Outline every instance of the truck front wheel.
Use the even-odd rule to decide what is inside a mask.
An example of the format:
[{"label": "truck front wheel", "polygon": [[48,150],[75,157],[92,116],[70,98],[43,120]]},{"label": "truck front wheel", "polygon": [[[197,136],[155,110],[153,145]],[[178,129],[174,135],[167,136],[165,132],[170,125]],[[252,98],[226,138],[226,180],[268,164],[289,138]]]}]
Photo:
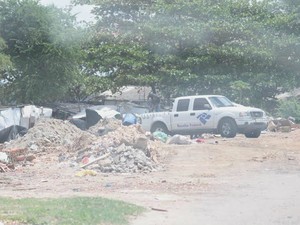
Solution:
[{"label": "truck front wheel", "polygon": [[234,120],[227,118],[226,119],[222,119],[220,123],[219,124],[219,133],[220,133],[222,137],[231,138],[235,137],[237,133],[237,127]]},{"label": "truck front wheel", "polygon": [[158,123],[154,123],[152,126],[150,131],[152,132],[150,133],[154,133],[155,131],[159,131],[165,133],[165,134],[169,134],[169,130],[167,129],[166,125],[160,122],[156,122]]},{"label": "truck front wheel", "polygon": [[261,132],[260,130],[255,130],[245,133],[245,137],[250,138],[258,138],[260,136]]}]

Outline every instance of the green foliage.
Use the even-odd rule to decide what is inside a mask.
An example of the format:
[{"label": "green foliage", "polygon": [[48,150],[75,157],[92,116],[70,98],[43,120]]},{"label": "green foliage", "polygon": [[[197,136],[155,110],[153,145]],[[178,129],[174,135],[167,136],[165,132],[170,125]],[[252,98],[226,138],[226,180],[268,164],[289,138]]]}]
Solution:
[{"label": "green foliage", "polygon": [[40,103],[62,99],[68,89],[68,85],[72,80],[74,75],[78,73],[78,64],[80,57],[80,41],[76,32],[78,32],[74,27],[74,18],[67,13],[53,6],[44,7],[34,0],[9,0],[0,2],[0,20],[1,34],[7,45],[5,53],[9,55],[15,66],[14,70],[6,71],[4,78],[6,82],[5,88],[11,99],[5,99],[9,102],[34,103]]},{"label": "green foliage", "polygon": [[[278,34],[265,23],[278,16],[269,11],[267,3],[263,2],[250,5],[249,1],[234,2],[230,1],[220,1],[216,4],[211,5],[208,1],[190,1],[186,3],[182,1],[171,2],[159,1],[161,10],[152,21],[148,22],[149,36],[148,40],[158,54],[164,55],[163,59],[169,59],[163,65],[166,76],[171,76],[174,84],[191,88],[196,92],[205,92],[209,89],[212,93],[220,91],[230,93],[231,83],[239,80],[250,85],[253,89],[249,97],[253,100],[264,99],[275,96],[279,87],[291,87],[300,73],[295,69],[299,67],[297,61],[289,60],[292,55],[296,55],[298,38],[284,34]],[[223,83],[224,76],[228,77],[227,83]],[[266,87],[273,92],[265,92]],[[176,77],[173,76],[176,69]],[[256,99],[258,92],[260,96]],[[295,59],[299,59],[298,54]]]},{"label": "green foliage", "polygon": [[152,72],[155,68],[155,62],[152,57],[151,52],[144,47],[135,42],[130,39],[120,37],[116,34],[110,34],[105,32],[103,33],[96,33],[86,45],[84,51],[86,52],[85,59],[82,66],[84,74],[91,76],[101,76],[106,77],[113,81],[116,86],[121,86],[130,84],[139,85],[146,85],[156,82]]},{"label": "green foliage", "polygon": [[0,36],[0,73],[8,69],[12,66],[9,56],[4,53],[4,49],[7,47],[3,39]]},{"label": "green foliage", "polygon": [[114,89],[124,85],[148,85],[159,88],[164,96],[169,97],[190,94],[225,94],[235,101],[267,108],[268,102],[281,92],[300,86],[300,25],[300,4],[292,0],[273,1],[267,0],[257,1],[239,0],[155,0],[73,0],[77,4],[95,4],[93,12],[98,20],[84,31],[84,43],[80,38],[83,33],[81,29],[75,27],[74,18],[68,13],[53,7],[43,7],[35,0],[9,0],[0,3],[0,18],[1,34],[7,45],[7,49],[0,51],[9,56],[15,66],[14,70],[6,71],[6,91],[14,102],[42,102],[70,98],[81,100],[92,93],[103,91],[107,88]]},{"label": "green foliage", "polygon": [[295,96],[294,98],[292,98],[284,100],[280,100],[278,104],[276,116],[284,118],[293,117],[297,120],[295,121],[300,121],[300,105],[299,98],[298,100]]},{"label": "green foliage", "polygon": [[101,93],[107,90],[113,90],[115,87],[110,78],[93,75],[88,76],[83,74],[81,74],[77,76],[69,86],[68,94],[66,98],[65,99],[67,100],[74,101],[74,100],[79,102],[82,101],[86,100],[89,96],[93,96],[94,94]]},{"label": "green foliage", "polygon": [[236,100],[238,103],[246,105],[249,104],[249,100],[248,97],[250,89],[250,85],[247,83],[240,80],[236,80],[238,81],[231,82],[230,87],[231,88]]},{"label": "green foliage", "polygon": [[114,201],[101,198],[96,198],[78,197],[74,198],[44,199],[35,199],[31,198],[23,199],[0,198],[0,221],[16,221],[27,224],[47,224],[76,225],[107,224],[127,224],[127,216],[143,212],[142,208],[134,205],[119,201]]},{"label": "green foliage", "polygon": [[[118,0],[111,1],[100,0],[92,2],[98,6],[93,10],[95,14],[99,16],[94,28],[96,32],[92,41],[92,46],[87,50],[90,54],[87,60],[86,68],[94,73],[99,71],[107,73],[118,85],[131,84],[146,84],[158,86],[166,96],[174,96],[188,94],[225,94],[240,102],[265,106],[267,101],[274,98],[282,90],[290,89],[300,84],[300,68],[299,63],[300,55],[299,34],[295,26],[299,13],[288,1],[280,2],[271,1],[225,0],[194,0],[190,1],[178,0],[137,1],[133,0],[128,1]],[[74,2],[89,3],[89,1],[80,0]]]}]

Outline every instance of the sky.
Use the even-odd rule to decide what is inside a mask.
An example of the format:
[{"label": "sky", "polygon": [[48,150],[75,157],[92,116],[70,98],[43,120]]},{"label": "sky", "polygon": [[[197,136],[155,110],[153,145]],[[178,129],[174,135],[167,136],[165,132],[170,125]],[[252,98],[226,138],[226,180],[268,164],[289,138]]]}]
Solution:
[{"label": "sky", "polygon": [[[93,7],[91,6],[87,6],[87,5],[85,6],[76,6],[72,11],[72,13],[77,14],[77,20],[80,21],[84,20],[88,22],[93,21],[93,16],[90,12]],[[71,5],[70,0],[40,0],[41,4],[45,5],[49,5],[53,4],[58,7],[61,8],[63,8],[69,5]]]}]

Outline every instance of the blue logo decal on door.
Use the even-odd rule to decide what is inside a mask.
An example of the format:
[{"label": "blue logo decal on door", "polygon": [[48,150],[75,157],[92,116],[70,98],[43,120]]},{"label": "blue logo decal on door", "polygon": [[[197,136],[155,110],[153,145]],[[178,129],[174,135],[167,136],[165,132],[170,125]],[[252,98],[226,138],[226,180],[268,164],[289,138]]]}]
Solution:
[{"label": "blue logo decal on door", "polygon": [[201,123],[205,125],[207,122],[211,117],[212,116],[206,113],[203,113],[201,114],[198,116],[197,115],[197,119],[199,119]]}]

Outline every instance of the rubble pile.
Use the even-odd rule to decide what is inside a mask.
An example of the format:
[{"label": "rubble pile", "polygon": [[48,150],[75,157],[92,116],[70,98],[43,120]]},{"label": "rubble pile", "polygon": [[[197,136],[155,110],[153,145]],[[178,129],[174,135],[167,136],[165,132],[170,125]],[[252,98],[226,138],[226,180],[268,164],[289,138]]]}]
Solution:
[{"label": "rubble pile", "polygon": [[291,132],[293,130],[298,129],[300,128],[299,124],[297,124],[295,123],[293,118],[283,119],[285,118],[276,118],[278,119],[273,119],[269,121],[267,130],[273,132]]},{"label": "rubble pile", "polygon": [[9,166],[11,166],[7,163],[9,162],[9,158],[7,154],[5,152],[1,152],[0,150],[0,172],[6,172],[10,170]]},{"label": "rubble pile", "polygon": [[127,173],[146,172],[150,172],[156,170],[157,164],[153,161],[147,156],[146,156],[145,152],[139,149],[136,149],[131,146],[127,146],[123,144],[118,147],[109,147],[106,151],[110,155],[104,160],[100,161],[97,165],[93,167],[94,170],[98,170],[104,173]]},{"label": "rubble pile", "polygon": [[89,128],[88,132],[89,132],[97,136],[101,136],[106,134],[117,129],[121,126],[122,122],[122,121],[115,118],[106,118],[102,120],[101,120],[95,125]]},{"label": "rubble pile", "polygon": [[[68,121],[64,121],[55,119],[40,119],[33,128],[29,129],[27,134],[20,138],[5,144],[5,149],[28,149],[29,152],[35,153],[46,152],[50,151],[61,150],[61,147],[64,147],[68,149],[68,151],[76,151],[81,148],[85,145],[87,145],[94,141],[96,138],[95,136],[82,131]],[[81,140],[80,146],[73,143],[79,140]]]},{"label": "rubble pile", "polygon": [[98,138],[96,143],[98,143],[104,147],[111,147],[111,146],[115,147],[119,146],[124,143],[126,145],[134,145],[137,138],[143,137],[147,139],[145,131],[142,129],[140,125],[122,126],[120,125],[117,129],[113,131],[108,133],[108,134]]},{"label": "rubble pile", "polygon": [[155,142],[151,140],[151,135],[147,136],[146,134],[139,125],[125,126],[119,125],[120,127],[106,135],[100,137],[91,145],[86,149],[78,152],[76,159],[77,162],[88,162],[102,156],[107,155],[105,159],[99,161],[91,166],[94,170],[98,170],[105,173],[110,172],[120,173],[143,172],[148,172],[156,170],[157,166],[157,149],[158,147]]},{"label": "rubble pile", "polygon": [[[87,131],[82,131],[74,125],[69,122],[55,119],[40,119],[33,128],[29,129],[26,135],[17,139],[4,144],[2,150],[2,156],[0,172],[6,172],[9,168],[14,169],[14,166],[31,164],[35,158],[52,153],[58,157],[58,162],[66,162],[72,166],[92,169],[106,173],[125,173],[146,172],[155,171],[158,167],[158,147],[164,143],[154,141],[151,134],[144,131],[139,125],[123,126],[120,121],[115,119],[103,120]],[[105,134],[99,134],[98,130],[105,126]]]}]

